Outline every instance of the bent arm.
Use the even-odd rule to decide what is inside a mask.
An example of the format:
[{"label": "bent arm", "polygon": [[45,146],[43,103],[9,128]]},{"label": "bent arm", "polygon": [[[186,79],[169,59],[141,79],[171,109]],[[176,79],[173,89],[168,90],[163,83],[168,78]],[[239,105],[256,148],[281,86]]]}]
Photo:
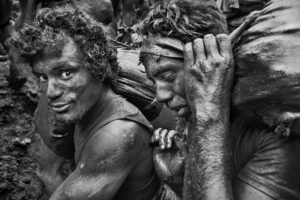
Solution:
[{"label": "bent arm", "polygon": [[125,170],[116,170],[115,172],[95,173],[90,172],[88,173],[82,172],[85,170],[79,167],[64,181],[51,197],[50,200],[65,200],[69,199],[76,200],[91,200],[96,199],[107,200],[112,199],[124,181],[127,176],[128,172]]},{"label": "bent arm", "polygon": [[230,40],[227,35],[222,34],[217,36],[207,35],[202,39],[197,39],[192,43],[185,44],[185,84],[187,96],[192,113],[187,142],[188,146],[188,154],[185,167],[184,188],[184,199],[188,200],[193,199],[218,200],[229,200],[233,199],[233,194],[231,180],[231,150],[229,134],[230,98],[233,79],[233,64]]},{"label": "bent arm", "polygon": [[[65,200],[69,199],[76,200],[95,200],[93,199],[109,200],[113,198],[128,176],[140,160],[143,155],[140,150],[141,148],[138,142],[134,143],[136,134],[129,132],[135,130],[120,130],[123,128],[114,128],[113,131],[110,127],[94,135],[86,144],[80,160],[77,165],[76,169],[60,186],[51,197],[50,200]],[[121,127],[119,126],[113,125],[116,127]]]}]

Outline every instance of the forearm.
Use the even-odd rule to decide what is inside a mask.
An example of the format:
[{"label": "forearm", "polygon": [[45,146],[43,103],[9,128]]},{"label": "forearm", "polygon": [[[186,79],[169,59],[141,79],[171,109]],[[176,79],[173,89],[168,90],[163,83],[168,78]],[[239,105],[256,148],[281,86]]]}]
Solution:
[{"label": "forearm", "polygon": [[104,174],[100,176],[96,174],[91,174],[87,176],[75,174],[73,173],[64,181],[52,195],[49,200],[93,200],[95,199],[108,200],[112,199],[119,189],[121,185],[124,181],[125,177],[116,176],[112,177],[108,177],[104,175]]},{"label": "forearm", "polygon": [[231,177],[230,146],[228,134],[229,126],[229,106],[215,106],[209,105],[210,110],[198,109],[194,115],[194,118],[189,129],[188,140],[189,150],[186,165],[184,183],[184,199],[187,200],[199,199],[208,200],[229,200],[233,199],[231,184]]},{"label": "forearm", "polygon": [[52,195],[49,200],[85,200],[92,199],[88,197],[94,195],[90,195],[93,193],[93,186],[96,185],[96,184],[92,178],[91,179],[90,181],[83,178],[77,177],[79,178],[73,179],[72,177],[68,177],[56,190]]},{"label": "forearm", "polygon": [[98,193],[99,194],[95,194],[95,190],[91,189],[93,188],[92,183],[89,183],[89,181],[86,181],[85,184],[73,184],[73,186],[69,186],[63,183],[52,195],[49,200],[83,200],[102,199],[107,200],[111,198],[102,197],[99,193],[101,192],[97,191]]}]

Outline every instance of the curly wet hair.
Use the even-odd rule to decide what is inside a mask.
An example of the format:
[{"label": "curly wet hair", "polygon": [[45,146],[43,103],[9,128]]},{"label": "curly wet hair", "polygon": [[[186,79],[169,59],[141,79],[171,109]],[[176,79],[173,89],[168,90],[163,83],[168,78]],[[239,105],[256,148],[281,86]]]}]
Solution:
[{"label": "curly wet hair", "polygon": [[84,60],[83,62],[88,69],[93,75],[93,76],[102,80],[115,80],[118,72],[118,66],[116,56],[116,49],[111,45],[107,41],[102,24],[95,21],[90,18],[83,12],[71,6],[65,6],[61,7],[57,7],[41,9],[38,13],[32,25],[25,25],[11,41],[11,44],[21,56],[27,60],[32,66],[35,59],[40,57],[44,49],[53,49],[53,52],[60,49],[56,46],[64,45],[69,37],[73,39],[81,52]]},{"label": "curly wet hair", "polygon": [[142,34],[148,36],[158,36],[171,37],[179,39],[184,42],[190,42],[197,38],[202,38],[206,34],[212,33],[213,34],[227,33],[227,26],[225,18],[221,13],[218,8],[214,0],[167,0],[162,3],[155,6],[149,13],[147,17],[143,20],[141,30]]}]

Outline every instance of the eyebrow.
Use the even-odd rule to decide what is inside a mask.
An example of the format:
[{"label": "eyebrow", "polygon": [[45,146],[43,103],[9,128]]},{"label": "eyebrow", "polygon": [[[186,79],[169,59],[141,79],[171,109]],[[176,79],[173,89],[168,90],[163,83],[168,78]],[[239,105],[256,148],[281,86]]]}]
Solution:
[{"label": "eyebrow", "polygon": [[[56,71],[60,69],[67,68],[75,68],[76,66],[71,65],[68,63],[64,61],[59,61],[57,62],[53,65],[51,65],[49,66],[50,70],[48,71]],[[35,71],[35,72],[40,74],[40,71],[38,66],[37,70],[32,70]]]},{"label": "eyebrow", "polygon": [[74,68],[77,66],[74,66],[64,61],[60,62],[58,62],[52,67],[54,68],[50,69],[54,71],[59,69],[60,68]]}]

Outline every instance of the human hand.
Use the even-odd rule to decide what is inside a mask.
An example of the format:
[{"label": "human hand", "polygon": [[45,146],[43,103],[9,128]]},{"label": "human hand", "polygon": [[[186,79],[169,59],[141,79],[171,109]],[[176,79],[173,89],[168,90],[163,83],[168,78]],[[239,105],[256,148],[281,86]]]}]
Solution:
[{"label": "human hand", "polygon": [[174,139],[178,137],[178,133],[174,130],[170,130],[159,128],[155,130],[151,138],[151,141],[149,141],[153,144],[158,143],[158,148],[160,148],[160,150],[171,149],[169,148],[174,147],[173,144],[176,148],[176,144],[174,144],[174,140]]},{"label": "human hand", "polygon": [[171,185],[177,185],[182,183],[184,168],[184,163],[187,153],[186,148],[186,144],[185,139],[178,135],[177,131],[158,128],[154,133],[151,139],[152,144],[158,142],[159,146],[155,147],[153,153],[154,166],[157,174],[160,179]]},{"label": "human hand", "polygon": [[210,35],[205,35],[203,39],[199,38],[185,45],[184,52],[185,83],[186,95],[192,114],[201,113],[203,118],[207,115],[213,114],[225,106],[229,106],[230,100],[231,90],[233,79],[233,66],[234,64],[230,37],[224,33],[216,36]]}]

